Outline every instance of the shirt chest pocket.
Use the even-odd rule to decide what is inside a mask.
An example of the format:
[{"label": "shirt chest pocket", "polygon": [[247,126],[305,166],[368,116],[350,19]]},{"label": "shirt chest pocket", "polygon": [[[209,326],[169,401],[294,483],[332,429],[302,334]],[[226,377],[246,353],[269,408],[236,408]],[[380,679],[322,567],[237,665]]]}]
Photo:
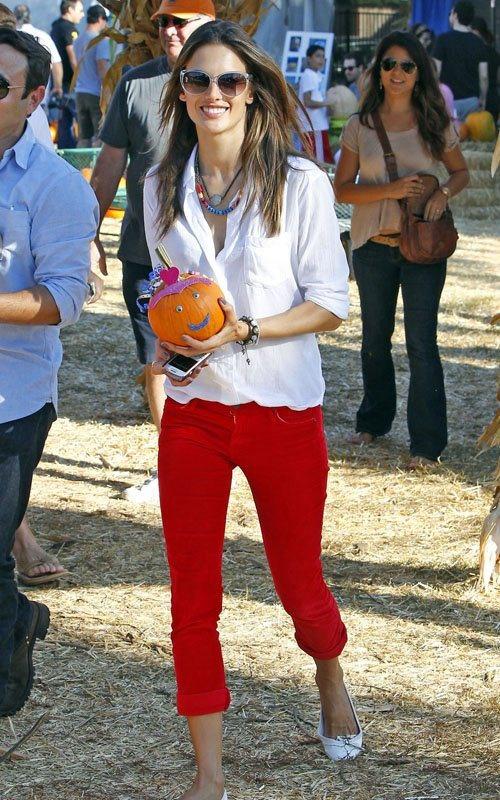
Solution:
[{"label": "shirt chest pocket", "polygon": [[274,287],[286,283],[295,283],[291,265],[291,257],[292,235],[288,232],[275,237],[263,238],[255,236],[249,236],[245,244],[244,253],[244,268],[245,282],[251,286],[268,287]]},{"label": "shirt chest pocket", "polygon": [[[32,284],[32,261],[30,239],[30,233],[31,227],[29,214],[27,209],[23,208],[18,209],[10,207],[0,206],[0,276],[2,280],[3,291],[15,291]],[[31,279],[26,283],[27,275],[23,274],[25,269],[29,264]],[[15,262],[16,266],[15,275],[11,270]],[[6,286],[7,276],[9,276]]]}]

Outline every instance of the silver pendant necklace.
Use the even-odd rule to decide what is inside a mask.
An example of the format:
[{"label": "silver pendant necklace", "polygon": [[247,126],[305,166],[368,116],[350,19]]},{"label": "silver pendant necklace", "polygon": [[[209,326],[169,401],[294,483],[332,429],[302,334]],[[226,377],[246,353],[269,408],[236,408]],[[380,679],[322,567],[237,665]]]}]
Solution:
[{"label": "silver pendant necklace", "polygon": [[242,170],[242,167],[238,170],[233,179],[225,191],[223,195],[217,194],[210,195],[207,188],[206,184],[201,174],[199,162],[199,157],[197,153],[196,160],[196,169],[206,195],[209,200],[210,204],[214,207],[218,207],[222,202],[229,192],[232,187],[236,181]]}]

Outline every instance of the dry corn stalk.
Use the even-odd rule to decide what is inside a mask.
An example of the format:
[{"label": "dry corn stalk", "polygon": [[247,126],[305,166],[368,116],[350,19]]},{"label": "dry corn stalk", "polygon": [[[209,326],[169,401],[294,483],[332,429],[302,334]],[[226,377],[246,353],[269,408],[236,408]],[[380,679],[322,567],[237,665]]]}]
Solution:
[{"label": "dry corn stalk", "polygon": [[[101,104],[103,111],[107,108],[115,87],[121,75],[124,66],[137,66],[160,55],[162,51],[159,41],[157,30],[151,20],[151,16],[158,8],[160,0],[101,0],[102,4],[114,15],[113,24],[105,29],[91,43],[89,47],[95,46],[101,39],[108,38],[126,48],[119,54],[105,76],[102,87]],[[270,0],[215,0],[217,17],[230,20],[242,24],[250,35],[255,32],[262,17],[268,9]]]},{"label": "dry corn stalk", "polygon": [[[488,447],[500,446],[500,410],[497,410],[493,419],[485,429],[479,439],[478,442],[482,450]],[[494,315],[490,321],[492,325],[496,325],[500,323],[500,313]],[[497,387],[497,400],[500,400],[500,382]],[[497,473],[497,479],[499,476]]]}]

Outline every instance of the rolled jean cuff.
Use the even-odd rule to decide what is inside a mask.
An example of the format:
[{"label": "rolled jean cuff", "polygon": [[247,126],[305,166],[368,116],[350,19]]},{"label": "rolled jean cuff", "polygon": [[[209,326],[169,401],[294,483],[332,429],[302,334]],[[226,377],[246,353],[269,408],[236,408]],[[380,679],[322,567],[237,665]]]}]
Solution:
[{"label": "rolled jean cuff", "polygon": [[231,702],[231,698],[228,688],[208,692],[193,694],[184,694],[178,693],[177,698],[177,710],[179,715],[184,716],[197,716],[223,712],[227,710]]},{"label": "rolled jean cuff", "polygon": [[340,656],[348,640],[347,631],[346,627],[342,623],[342,629],[336,642],[331,644],[330,648],[324,651],[313,649],[302,643],[296,634],[295,638],[300,649],[314,659],[319,660],[329,660]]}]

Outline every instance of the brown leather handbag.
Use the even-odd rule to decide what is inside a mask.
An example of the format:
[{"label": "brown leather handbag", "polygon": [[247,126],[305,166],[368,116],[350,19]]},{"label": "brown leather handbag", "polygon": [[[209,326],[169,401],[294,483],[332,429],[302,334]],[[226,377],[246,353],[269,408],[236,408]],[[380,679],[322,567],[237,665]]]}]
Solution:
[{"label": "brown leather handbag", "polygon": [[[428,200],[438,187],[440,181],[433,175],[419,172],[424,184],[424,191],[418,199],[406,199],[399,200],[401,211],[401,230],[399,248],[405,259],[412,263],[432,264],[444,260],[454,253],[458,238],[451,211],[448,206],[439,220],[425,220],[423,214]],[[379,113],[375,111],[372,116],[376,132],[382,147],[389,177],[391,182],[399,179],[396,158],[393,152]]]}]

